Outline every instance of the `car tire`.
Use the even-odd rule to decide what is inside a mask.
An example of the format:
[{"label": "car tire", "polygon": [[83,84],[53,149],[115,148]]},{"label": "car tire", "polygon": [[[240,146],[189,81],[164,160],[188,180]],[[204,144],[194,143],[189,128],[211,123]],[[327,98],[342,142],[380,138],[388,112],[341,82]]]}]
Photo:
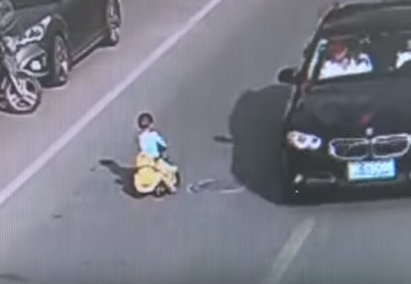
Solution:
[{"label": "car tire", "polygon": [[121,3],[117,0],[107,0],[105,12],[105,18],[106,34],[103,39],[102,44],[105,47],[112,47],[117,46],[120,41],[120,29],[122,20],[121,15]]},{"label": "car tire", "polygon": [[50,87],[58,87],[63,86],[68,83],[69,77],[69,73],[71,69],[71,62],[70,53],[68,45],[66,41],[60,34],[56,34],[53,39],[51,45],[49,52],[48,60],[49,64],[49,75],[46,81],[46,85]]},{"label": "car tire", "polygon": [[10,113],[15,114],[29,114],[33,113],[37,110],[41,103],[42,99],[42,87],[40,83],[37,79],[34,79],[27,75],[23,73],[19,74],[17,79],[25,81],[26,84],[29,84],[31,90],[30,94],[26,94],[26,99],[21,100],[28,102],[27,99],[31,99],[30,105],[26,106],[20,106],[16,98],[22,95],[17,94],[14,86],[11,81],[7,78],[3,78],[1,83],[1,87],[4,92],[1,96],[1,108]]}]

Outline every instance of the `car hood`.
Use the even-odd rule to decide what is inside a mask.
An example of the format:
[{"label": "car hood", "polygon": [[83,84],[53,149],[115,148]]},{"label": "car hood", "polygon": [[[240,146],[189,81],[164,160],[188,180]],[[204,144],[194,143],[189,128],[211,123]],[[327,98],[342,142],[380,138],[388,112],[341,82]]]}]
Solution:
[{"label": "car hood", "polygon": [[45,5],[40,5],[28,8],[18,9],[15,12],[17,20],[17,24],[14,26],[10,32],[11,35],[15,35],[20,34],[27,29],[41,21],[45,17],[48,15],[53,14],[56,9],[58,5],[56,4],[49,4]]},{"label": "car hood", "polygon": [[392,78],[375,82],[337,83],[313,87],[304,95],[299,103],[296,111],[291,119],[291,128],[319,135],[324,138],[347,137],[364,136],[367,128],[372,128],[375,134],[384,134],[404,132],[411,133],[411,80],[403,78]]}]

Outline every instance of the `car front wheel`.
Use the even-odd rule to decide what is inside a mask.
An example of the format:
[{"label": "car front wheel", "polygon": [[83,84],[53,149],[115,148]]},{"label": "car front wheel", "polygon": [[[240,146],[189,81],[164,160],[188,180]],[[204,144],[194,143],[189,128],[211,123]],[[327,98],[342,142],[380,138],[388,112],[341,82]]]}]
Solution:
[{"label": "car front wheel", "polygon": [[2,103],[2,108],[14,114],[29,114],[35,112],[41,103],[42,97],[42,89],[40,84],[37,79],[33,79],[33,78],[23,73],[19,73],[15,78],[16,82],[21,86],[23,91],[19,92],[8,76],[2,79],[1,84],[1,88],[3,91],[1,95]]}]

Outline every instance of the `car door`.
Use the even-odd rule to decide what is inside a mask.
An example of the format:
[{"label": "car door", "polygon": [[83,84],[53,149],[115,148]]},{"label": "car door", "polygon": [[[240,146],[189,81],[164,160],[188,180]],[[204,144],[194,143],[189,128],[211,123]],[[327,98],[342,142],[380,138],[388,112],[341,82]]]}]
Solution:
[{"label": "car door", "polygon": [[73,53],[79,53],[84,47],[87,43],[87,41],[90,36],[90,21],[89,17],[90,7],[90,0],[61,0],[62,9],[61,9],[63,17],[68,26],[68,32],[70,44]]},{"label": "car door", "polygon": [[90,23],[91,33],[95,36],[99,36],[105,27],[106,15],[106,6],[107,0],[88,0],[90,4],[91,9],[90,14]]}]

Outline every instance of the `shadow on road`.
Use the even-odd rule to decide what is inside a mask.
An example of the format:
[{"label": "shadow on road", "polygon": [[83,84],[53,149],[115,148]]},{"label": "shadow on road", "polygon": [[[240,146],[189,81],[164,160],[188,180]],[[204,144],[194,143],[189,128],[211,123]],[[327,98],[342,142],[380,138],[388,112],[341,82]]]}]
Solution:
[{"label": "shadow on road", "polygon": [[385,200],[392,200],[402,198],[410,198],[410,193],[409,189],[393,189],[391,188],[377,189],[370,189],[362,190],[362,189],[346,191],[342,190],[336,191],[332,190],[332,189],[327,192],[326,190],[317,193],[317,195],[322,197],[311,200],[308,204],[313,205],[319,205],[325,203],[329,204],[361,202],[369,202]]},{"label": "shadow on road", "polygon": [[[273,85],[262,89],[243,93],[237,101],[229,117],[229,129],[231,138],[217,137],[213,138],[218,142],[229,143],[233,146],[232,151],[231,172],[238,182],[245,185],[251,191],[270,202],[278,203],[277,193],[276,189],[281,188],[279,163],[281,122],[287,99],[290,93],[290,87],[282,85]],[[312,191],[305,195],[298,201],[298,205],[310,206],[325,203],[335,203],[368,201],[409,196],[409,191],[384,189],[346,191],[329,189],[324,191]]]},{"label": "shadow on road", "polygon": [[279,148],[281,124],[281,119],[284,112],[285,104],[290,92],[290,87],[282,85],[273,85],[262,89],[254,91],[248,91],[242,94],[237,101],[229,117],[229,128],[230,134],[233,140],[231,171],[235,178],[241,183],[246,185],[248,189],[271,202],[276,202],[276,197],[275,190],[279,185],[278,177],[279,173],[279,169],[276,162],[277,158],[276,152]]},{"label": "shadow on road", "polygon": [[20,275],[12,273],[0,273],[0,280],[8,281],[6,282],[9,283],[13,283],[17,282],[24,283],[29,282],[29,280],[25,278],[20,276]]},{"label": "shadow on road", "polygon": [[99,164],[109,170],[111,174],[113,174],[116,178],[114,183],[122,186],[122,191],[129,196],[137,199],[142,198],[134,188],[133,176],[136,168],[130,167],[126,167],[119,165],[116,161],[109,159],[104,159],[99,161]]}]

